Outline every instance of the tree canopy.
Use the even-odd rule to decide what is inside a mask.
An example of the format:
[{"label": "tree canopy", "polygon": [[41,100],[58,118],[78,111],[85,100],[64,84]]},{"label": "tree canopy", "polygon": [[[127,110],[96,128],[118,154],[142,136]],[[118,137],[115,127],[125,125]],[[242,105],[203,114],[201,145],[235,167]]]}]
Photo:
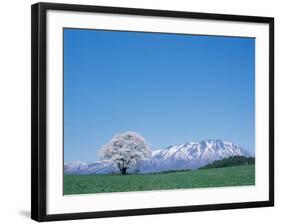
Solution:
[{"label": "tree canopy", "polygon": [[121,134],[117,134],[105,145],[104,145],[100,151],[100,158],[103,160],[110,160],[115,163],[118,168],[122,174],[126,174],[128,168],[135,164],[139,161],[151,157],[151,152],[148,145],[143,137],[139,134],[135,132],[129,131]]}]

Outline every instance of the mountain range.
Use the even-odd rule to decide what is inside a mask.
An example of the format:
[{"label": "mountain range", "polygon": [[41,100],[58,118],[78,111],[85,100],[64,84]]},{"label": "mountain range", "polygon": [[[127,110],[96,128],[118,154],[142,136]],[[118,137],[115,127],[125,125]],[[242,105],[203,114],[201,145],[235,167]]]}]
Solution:
[{"label": "mountain range", "polygon": [[[214,161],[219,160],[233,156],[238,156],[253,157],[254,155],[241,147],[230,142],[219,140],[205,140],[198,142],[194,142],[178,145],[173,145],[163,149],[153,150],[150,158],[139,162],[138,164],[133,166],[128,169],[128,173],[152,173],[159,172],[176,170],[197,169],[206,165]],[[119,173],[119,171],[111,161],[101,161],[89,163],[78,161],[72,161],[64,164],[64,170],[65,174],[100,174]]]}]

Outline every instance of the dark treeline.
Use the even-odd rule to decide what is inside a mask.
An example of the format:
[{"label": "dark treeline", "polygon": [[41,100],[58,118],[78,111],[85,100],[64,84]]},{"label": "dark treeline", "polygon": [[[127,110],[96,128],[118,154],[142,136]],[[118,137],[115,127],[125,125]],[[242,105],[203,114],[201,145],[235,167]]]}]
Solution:
[{"label": "dark treeline", "polygon": [[219,168],[222,167],[238,166],[243,165],[255,164],[255,158],[253,157],[235,156],[233,156],[224,159],[215,161],[207,165],[200,168],[199,169]]}]

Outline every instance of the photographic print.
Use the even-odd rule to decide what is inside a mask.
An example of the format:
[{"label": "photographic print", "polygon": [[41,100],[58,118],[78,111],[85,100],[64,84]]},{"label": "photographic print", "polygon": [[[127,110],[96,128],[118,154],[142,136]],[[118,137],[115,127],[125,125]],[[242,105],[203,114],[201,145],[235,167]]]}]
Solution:
[{"label": "photographic print", "polygon": [[63,126],[64,162],[63,195],[142,191],[249,186],[255,185],[255,38],[226,36],[162,33],[70,28],[63,28]]},{"label": "photographic print", "polygon": [[37,221],[48,221],[171,213],[274,206],[274,17],[249,16],[147,9],[49,3],[32,4],[31,97],[32,112],[31,129],[32,142],[31,175],[31,218]]}]

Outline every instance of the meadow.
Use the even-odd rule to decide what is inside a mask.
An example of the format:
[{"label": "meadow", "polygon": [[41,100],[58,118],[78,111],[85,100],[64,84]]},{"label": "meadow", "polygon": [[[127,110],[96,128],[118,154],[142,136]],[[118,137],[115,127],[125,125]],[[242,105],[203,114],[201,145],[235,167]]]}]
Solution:
[{"label": "meadow", "polygon": [[163,173],[145,174],[129,174],[125,175],[117,174],[93,175],[64,175],[64,195],[97,193],[116,192],[142,191],[175,189],[198,188],[214,187],[233,186],[238,186],[255,185],[255,165],[244,165],[240,166],[204,169],[185,171],[167,172]]}]

